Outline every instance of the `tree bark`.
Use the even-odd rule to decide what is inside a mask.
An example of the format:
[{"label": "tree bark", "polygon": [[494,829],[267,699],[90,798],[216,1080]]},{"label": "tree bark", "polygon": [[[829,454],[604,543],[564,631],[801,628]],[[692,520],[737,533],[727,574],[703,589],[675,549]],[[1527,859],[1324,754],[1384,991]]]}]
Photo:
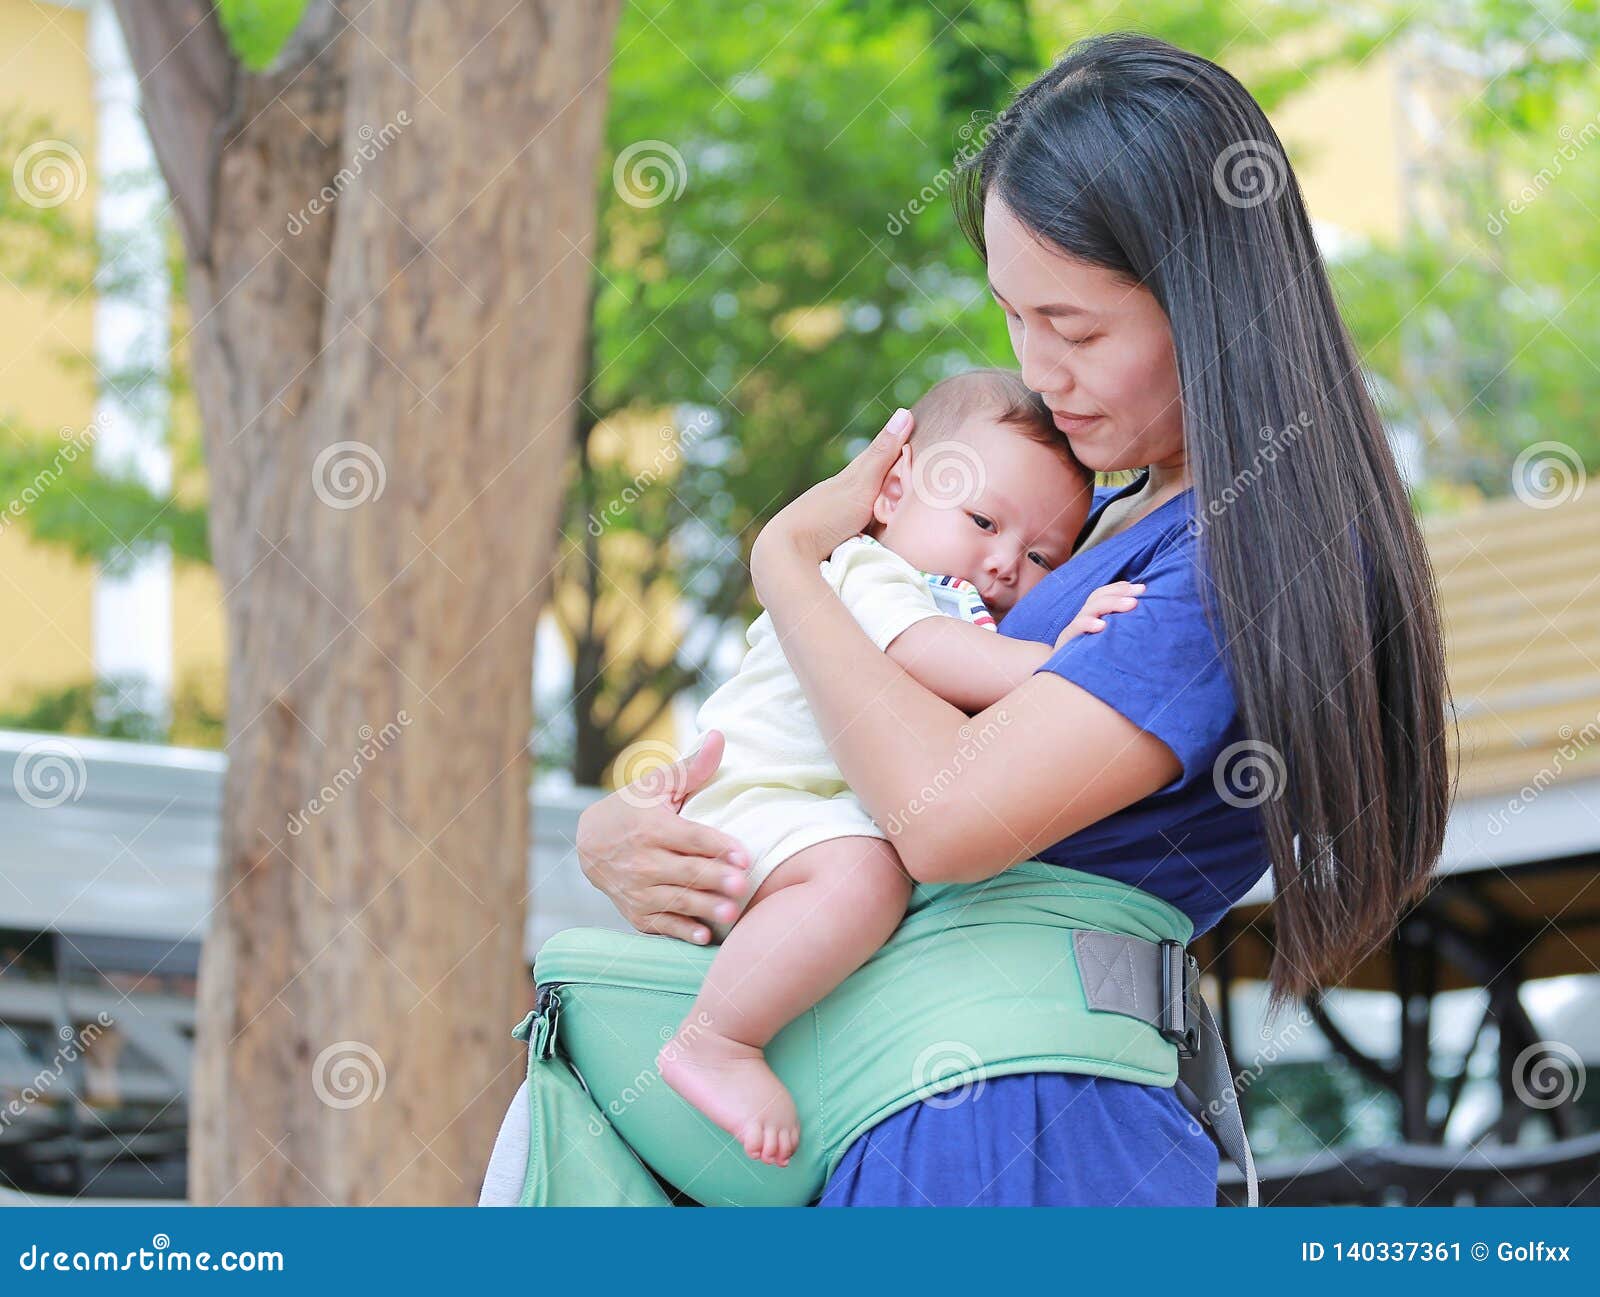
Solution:
[{"label": "tree bark", "polygon": [[251,1204],[470,1203],[519,1068],[507,1033],[529,998],[522,944],[530,822],[528,741],[535,618],[547,590],[587,304],[598,148],[618,0],[458,0],[450,5],[313,3],[278,65],[259,75],[235,68],[209,7],[186,0],[118,0],[163,169],[182,217],[194,327],[190,340],[211,484],[211,542],[227,605],[229,738],[219,885],[202,962],[190,1167],[194,1202]]}]

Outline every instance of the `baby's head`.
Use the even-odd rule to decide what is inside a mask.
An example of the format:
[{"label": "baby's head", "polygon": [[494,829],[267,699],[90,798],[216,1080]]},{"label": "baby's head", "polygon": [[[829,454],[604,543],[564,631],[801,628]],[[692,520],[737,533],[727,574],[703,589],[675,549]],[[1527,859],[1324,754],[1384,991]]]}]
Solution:
[{"label": "baby's head", "polygon": [[996,616],[1005,613],[1052,569],[1067,560],[1090,507],[1094,474],[1078,463],[1041,398],[1029,390],[1014,371],[981,368],[936,383],[913,407],[914,429],[906,449],[875,502],[871,535],[919,569],[971,580]]}]

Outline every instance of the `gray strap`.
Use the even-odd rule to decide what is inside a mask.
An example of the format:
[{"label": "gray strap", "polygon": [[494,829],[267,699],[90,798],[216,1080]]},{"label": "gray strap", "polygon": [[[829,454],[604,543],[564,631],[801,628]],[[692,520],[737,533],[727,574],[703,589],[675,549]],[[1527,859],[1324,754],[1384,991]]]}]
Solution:
[{"label": "gray strap", "polygon": [[[1089,1007],[1093,1010],[1114,1012],[1135,1018],[1162,1029],[1173,1025],[1164,1020],[1164,968],[1169,957],[1162,944],[1131,936],[1086,929],[1073,930],[1073,949]],[[1193,1029],[1195,1044],[1193,1054],[1179,1047],[1179,1093],[1191,1092],[1198,1109],[1195,1114],[1246,1178],[1248,1206],[1259,1206],[1258,1181],[1238,1102],[1234,1079],[1216,1023],[1197,985],[1190,982],[1185,1024]]]},{"label": "gray strap", "polygon": [[1179,1078],[1205,1108],[1205,1117],[1219,1145],[1245,1176],[1248,1207],[1259,1207],[1259,1191],[1257,1175],[1238,1102],[1234,1078],[1217,1025],[1206,1001],[1196,988],[1190,997],[1199,1020],[1198,1050],[1193,1057],[1179,1056]]}]

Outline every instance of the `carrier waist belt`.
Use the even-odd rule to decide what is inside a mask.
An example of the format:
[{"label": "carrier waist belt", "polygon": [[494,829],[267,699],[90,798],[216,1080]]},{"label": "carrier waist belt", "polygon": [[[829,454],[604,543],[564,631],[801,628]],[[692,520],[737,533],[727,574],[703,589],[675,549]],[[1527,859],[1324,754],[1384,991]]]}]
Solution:
[{"label": "carrier waist belt", "polygon": [[666,938],[579,928],[552,936],[536,958],[537,1006],[512,1033],[528,1041],[531,1138],[523,1205],[667,1205],[675,1195],[707,1205],[803,1205],[814,1201],[851,1142],[878,1122],[920,1100],[952,1105],[978,1096],[987,1077],[1033,1072],[1082,1073],[1177,1089],[1184,1102],[1244,1173],[1250,1205],[1257,1205],[1256,1178],[1220,1036],[1196,984],[1196,964],[1184,948],[1193,930],[1188,916],[1157,897],[1113,880],[1040,862],[1025,862],[981,883],[917,887],[905,919],[890,941],[828,997],[782,1030],[765,1053],[794,1097],[801,1122],[800,1146],[787,1168],[762,1165],[667,1087],[656,1070],[655,1056],[689,1012],[714,951]]}]

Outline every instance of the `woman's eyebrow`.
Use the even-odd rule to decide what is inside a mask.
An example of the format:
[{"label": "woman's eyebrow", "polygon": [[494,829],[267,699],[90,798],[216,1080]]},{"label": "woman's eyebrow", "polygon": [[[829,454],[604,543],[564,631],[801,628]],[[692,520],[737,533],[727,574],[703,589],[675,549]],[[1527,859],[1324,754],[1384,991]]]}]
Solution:
[{"label": "woman's eyebrow", "polygon": [[[1092,313],[1083,308],[1071,304],[1061,303],[1043,305],[1035,308],[1039,314],[1054,318],[1076,315],[1087,315]],[[1004,305],[1008,305],[1005,299],[991,282],[988,288],[997,301]]]}]

